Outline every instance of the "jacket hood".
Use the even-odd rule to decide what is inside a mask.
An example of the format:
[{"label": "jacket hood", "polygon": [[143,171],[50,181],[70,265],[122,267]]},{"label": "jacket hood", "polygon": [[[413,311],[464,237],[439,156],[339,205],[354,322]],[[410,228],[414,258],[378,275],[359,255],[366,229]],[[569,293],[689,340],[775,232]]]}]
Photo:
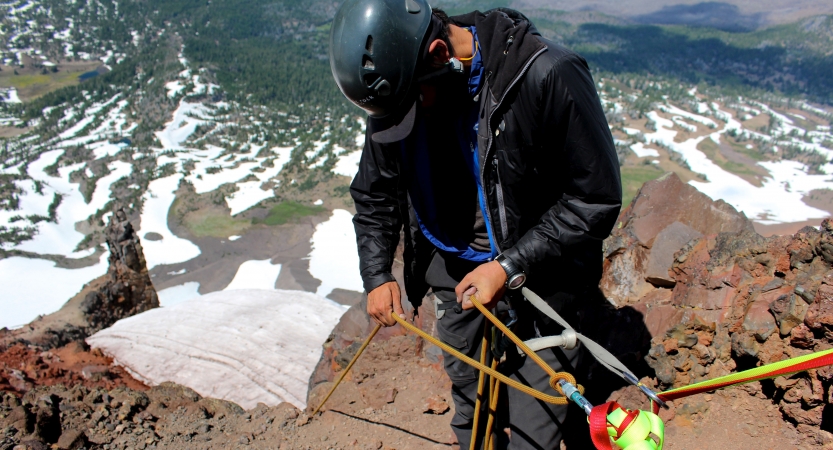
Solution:
[{"label": "jacket hood", "polygon": [[477,11],[449,18],[453,24],[463,27],[475,26],[477,30],[485,71],[491,93],[497,99],[501,98],[511,82],[521,71],[528,60],[539,51],[547,47],[539,38],[540,34],[528,18],[520,12],[506,8],[497,8],[483,12]]}]

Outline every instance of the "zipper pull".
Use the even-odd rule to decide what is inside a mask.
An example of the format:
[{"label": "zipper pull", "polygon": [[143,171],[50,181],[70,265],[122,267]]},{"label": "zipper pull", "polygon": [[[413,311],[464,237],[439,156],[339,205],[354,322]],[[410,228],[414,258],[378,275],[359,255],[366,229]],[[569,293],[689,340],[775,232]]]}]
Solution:
[{"label": "zipper pull", "polygon": [[508,54],[509,48],[512,44],[514,41],[514,36],[509,36],[509,37],[507,41],[506,49],[504,51],[504,55]]}]

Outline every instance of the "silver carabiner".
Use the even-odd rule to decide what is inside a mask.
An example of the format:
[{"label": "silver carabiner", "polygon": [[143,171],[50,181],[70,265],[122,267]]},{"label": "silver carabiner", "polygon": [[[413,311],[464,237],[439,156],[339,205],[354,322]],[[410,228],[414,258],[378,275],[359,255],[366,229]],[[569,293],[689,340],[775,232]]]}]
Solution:
[{"label": "silver carabiner", "polygon": [[655,392],[643,384],[630,373],[626,372],[623,375],[625,380],[629,382],[640,389],[650,400],[664,408],[669,410],[669,406],[662,400],[658,396]]}]

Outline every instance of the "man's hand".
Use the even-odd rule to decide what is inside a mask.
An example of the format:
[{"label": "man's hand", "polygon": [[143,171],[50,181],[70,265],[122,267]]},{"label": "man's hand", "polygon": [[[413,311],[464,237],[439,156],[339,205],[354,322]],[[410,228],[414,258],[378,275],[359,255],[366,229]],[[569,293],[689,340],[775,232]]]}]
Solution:
[{"label": "man's hand", "polygon": [[391,312],[394,312],[404,319],[405,317],[401,304],[401,297],[399,285],[396,281],[391,281],[383,284],[377,287],[368,294],[367,311],[373,320],[377,323],[387,327],[393,326],[397,323],[391,316]]},{"label": "man's hand", "polygon": [[492,261],[481,265],[465,276],[455,289],[458,303],[462,303],[463,310],[467,310],[475,308],[468,296],[473,296],[488,309],[494,308],[505,292],[506,273],[500,264],[496,261]]}]

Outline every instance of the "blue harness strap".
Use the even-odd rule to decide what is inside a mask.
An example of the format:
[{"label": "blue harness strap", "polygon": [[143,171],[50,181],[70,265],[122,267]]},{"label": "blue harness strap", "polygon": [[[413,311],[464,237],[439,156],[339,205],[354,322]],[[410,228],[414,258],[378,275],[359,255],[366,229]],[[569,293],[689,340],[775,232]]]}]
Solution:
[{"label": "blue harness strap", "polygon": [[[436,195],[451,196],[469,194],[454,192],[435,192],[436,174],[431,171],[431,153],[429,149],[427,124],[423,117],[419,117],[415,125],[412,150],[408,151],[405,141],[401,142],[401,153],[408,176],[410,197],[415,211],[418,224],[424,236],[436,247],[445,252],[470,261],[483,262],[493,259],[497,254],[497,249],[486,209],[487,205],[483,188],[480,181],[479,172],[480,165],[477,140],[478,120],[478,106],[476,101],[467,113],[457,117],[452,137],[455,133],[461,154],[463,166],[460,170],[466,172],[476,187],[476,193],[480,210],[485,222],[491,251],[486,252],[473,249],[470,245],[471,235],[463,236],[456,236],[448,234],[461,231],[450,222],[460,217],[449,217],[439,212],[436,203]],[[472,46],[473,56],[468,83],[469,94],[474,98],[482,88],[483,66],[475,27],[470,27],[473,37]],[[456,157],[440,156],[452,164]],[[461,205],[466,205],[469,199],[460,198]],[[461,177],[467,176],[460,172]]]}]

